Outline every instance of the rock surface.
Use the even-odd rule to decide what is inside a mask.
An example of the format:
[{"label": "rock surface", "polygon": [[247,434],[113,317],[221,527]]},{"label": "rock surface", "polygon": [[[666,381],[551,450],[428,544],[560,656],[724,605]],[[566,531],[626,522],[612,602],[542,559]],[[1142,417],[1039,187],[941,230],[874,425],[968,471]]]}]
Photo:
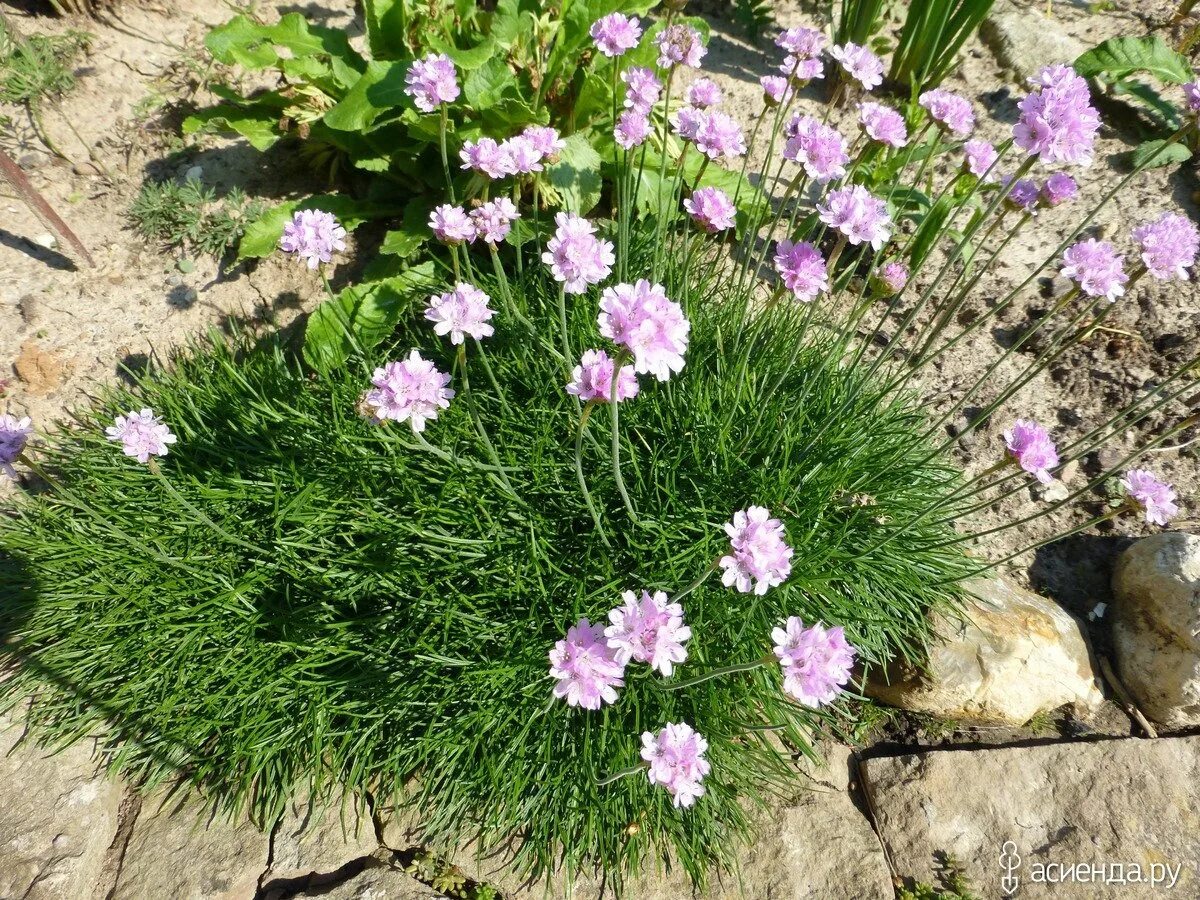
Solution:
[{"label": "rock surface", "polygon": [[1145,715],[1169,727],[1187,727],[1200,724],[1200,536],[1177,533],[1161,533],[1142,539],[1125,550],[1117,560],[1113,577],[1114,606],[1112,623],[1114,648],[1119,676]]},{"label": "rock surface", "polygon": [[[934,854],[950,853],[962,864],[976,894],[1002,898],[999,858],[1006,840],[1022,861],[1013,873],[1021,880],[1016,895],[1024,900],[1046,897],[1089,898],[1200,897],[1200,737],[1151,740],[1130,739],[971,751],[941,751],[866,760],[862,776],[888,854],[903,875],[936,884]],[[1165,884],[1039,883],[1034,880],[1036,867],[1114,864],[1139,864],[1148,882],[1152,864],[1182,866],[1173,889],[1165,892]]]},{"label": "rock surface", "polygon": [[1072,702],[1090,710],[1103,700],[1093,672],[1089,647],[1079,621],[1052,601],[996,577],[971,585],[976,597],[967,603],[962,621],[939,617],[934,626],[940,641],[932,647],[925,674],[900,665],[871,679],[866,690],[871,696],[898,707],[959,721],[986,724],[1023,725],[1036,715]]},{"label": "rock surface", "polygon": [[379,847],[370,815],[347,798],[323,804],[316,803],[306,795],[292,800],[274,833],[272,864],[263,882],[308,878],[316,882],[354,861],[372,855]]},{"label": "rock surface", "polygon": [[81,741],[54,755],[29,739],[21,740],[24,730],[20,723],[9,717],[0,717],[0,898],[22,898],[28,900],[88,900],[105,897],[108,885],[101,883],[109,847],[116,835],[123,790],[120,784],[103,776],[92,759],[90,741]]},{"label": "rock surface", "polygon": [[318,896],[326,900],[444,900],[444,895],[417,881],[401,871],[388,867],[368,868],[368,869],[331,889],[319,888],[312,893],[301,893],[298,897]]},{"label": "rock surface", "polygon": [[1060,23],[1047,16],[1036,6],[1020,7],[1011,0],[1001,0],[980,26],[980,38],[995,56],[1000,65],[1009,70],[1022,82],[1047,65],[1053,63],[1071,63],[1089,47],[1065,31]]}]

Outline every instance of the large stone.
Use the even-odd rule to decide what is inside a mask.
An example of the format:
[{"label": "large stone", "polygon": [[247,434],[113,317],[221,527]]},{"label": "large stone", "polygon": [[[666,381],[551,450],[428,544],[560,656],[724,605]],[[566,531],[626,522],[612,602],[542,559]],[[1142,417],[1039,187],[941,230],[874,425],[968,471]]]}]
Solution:
[{"label": "large stone", "polygon": [[270,837],[247,820],[231,822],[225,816],[213,814],[210,806],[193,794],[181,792],[163,793],[147,798],[131,833],[112,900],[147,900],[151,898],[170,898],[174,900],[248,900],[256,895],[260,879],[268,865]]},{"label": "large stone", "polygon": [[[1022,898],[1085,898],[1200,897],[1200,737],[1151,740],[1131,739],[966,751],[939,751],[867,760],[862,772],[881,837],[900,875],[936,884],[936,855],[948,852],[962,865],[975,893],[985,898],[1005,897],[1000,859],[1005,850],[1018,884],[1015,896]],[[1119,863],[1127,874],[1136,863],[1146,884],[1106,884],[1092,873]],[[1148,884],[1152,866],[1170,865],[1178,878],[1173,890]],[[1089,874],[1062,878],[1064,867],[1085,866]],[[1045,883],[1049,876],[1066,883]]]},{"label": "large stone", "polygon": [[934,623],[936,638],[924,672],[899,664],[871,679],[866,689],[870,695],[893,706],[969,723],[1022,725],[1035,716],[1072,702],[1085,710],[1093,709],[1104,699],[1095,678],[1088,644],[1081,623],[1054,602],[999,578],[974,582],[961,619],[939,616]]},{"label": "large stone", "polygon": [[1115,600],[1112,621],[1114,649],[1120,678],[1146,716],[1169,727],[1200,726],[1200,536],[1178,533],[1160,533],[1136,542],[1122,553],[1114,567],[1113,586]]},{"label": "large stone", "polygon": [[348,864],[369,856],[379,848],[372,820],[367,810],[346,797],[329,802],[317,802],[307,795],[301,795],[291,800],[274,833],[272,863],[265,882],[306,878],[314,882],[319,882]]},{"label": "large stone", "polygon": [[1047,16],[1036,5],[1020,6],[1010,0],[1000,0],[980,26],[980,36],[983,42],[992,52],[1001,66],[1013,72],[1017,79],[1023,82],[1049,63],[1070,64],[1088,48],[1084,43],[1067,33],[1060,22]]},{"label": "large stone", "polygon": [[105,777],[92,758],[90,742],[81,741],[56,754],[36,745],[16,718],[0,717],[0,898],[22,898],[26,900],[103,900],[109,885],[101,883],[107,854],[116,834],[123,789],[117,781]]},{"label": "large stone", "polygon": [[325,900],[445,900],[445,896],[398,870],[390,867],[382,866],[368,869],[332,888],[315,888],[313,893],[298,894],[298,897],[318,896]]}]

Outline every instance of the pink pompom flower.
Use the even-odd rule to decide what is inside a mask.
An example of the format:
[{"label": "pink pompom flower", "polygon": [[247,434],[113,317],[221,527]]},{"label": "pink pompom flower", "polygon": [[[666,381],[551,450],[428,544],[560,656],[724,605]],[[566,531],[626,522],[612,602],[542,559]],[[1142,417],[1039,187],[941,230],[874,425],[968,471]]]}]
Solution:
[{"label": "pink pompom flower", "polygon": [[846,237],[851,245],[868,244],[877,252],[890,237],[892,224],[884,200],[875,197],[865,188],[859,185],[851,185],[830,192],[822,203],[817,206],[820,220]]},{"label": "pink pompom flower", "polygon": [[529,174],[543,170],[541,163],[543,155],[533,141],[522,134],[515,136],[504,141],[499,145],[500,165],[503,172],[507,175]]},{"label": "pink pompom flower", "polygon": [[462,161],[461,169],[481,172],[491,179],[498,179],[504,177],[507,172],[507,162],[499,144],[493,138],[483,137],[476,142],[469,141],[465,142],[460,150],[460,157]]},{"label": "pink pompom flower", "polygon": [[23,453],[33,429],[30,417],[23,417],[19,419],[9,414],[0,414],[0,469],[13,479],[17,479],[17,474],[12,465]]},{"label": "pink pompom flower", "polygon": [[388,362],[382,367],[375,369],[371,380],[372,388],[367,391],[363,399],[366,406],[370,407],[377,423],[389,420],[400,422],[409,421],[415,434],[424,431],[426,422],[437,418],[440,410],[448,408],[456,392],[448,387],[450,375],[438,371],[433,362],[423,359],[415,348],[405,360]]},{"label": "pink pompom flower", "polygon": [[613,13],[602,17],[594,22],[590,30],[590,35],[602,54],[611,58],[616,58],[637,47],[642,34],[642,30],[636,18],[618,13]]},{"label": "pink pompom flower", "polygon": [[450,335],[451,343],[455,345],[463,344],[467,335],[477,340],[494,334],[494,327],[488,322],[495,314],[489,305],[490,299],[486,293],[470,284],[458,283],[452,291],[432,296],[430,305],[425,311],[425,318],[434,323],[434,332],[440,336]]},{"label": "pink pompom flower", "polygon": [[681,64],[691,68],[699,68],[707,51],[700,32],[690,26],[681,24],[674,24],[662,30],[653,40],[659,51],[657,65],[661,68],[667,68]]},{"label": "pink pompom flower", "polygon": [[617,660],[615,651],[606,644],[603,623],[591,624],[585,616],[569,628],[565,638],[556,642],[549,652],[549,675],[558,681],[553,690],[554,697],[567,700],[568,705],[596,711],[604,704],[616,703],[617,696],[616,689],[623,686],[624,665]]},{"label": "pink pompom flower", "polygon": [[474,225],[465,210],[461,207],[444,204],[435,208],[430,216],[429,225],[435,236],[440,241],[451,246],[474,241],[476,234]]},{"label": "pink pompom flower", "polygon": [[707,741],[686,723],[669,723],[656,734],[648,731],[643,733],[641,757],[648,765],[648,779],[651,784],[663,787],[671,794],[675,808],[691,807],[704,792],[703,779],[710,771],[710,765],[704,755],[708,747]]},{"label": "pink pompom flower", "polygon": [[725,192],[715,187],[702,187],[695,190],[690,198],[683,200],[684,208],[704,231],[714,233],[731,228],[735,225],[736,211],[734,205]]},{"label": "pink pompom flower", "polygon": [[529,140],[541,155],[544,161],[553,162],[566,145],[565,140],[561,138],[558,131],[554,128],[549,126],[533,125],[527,127],[521,134]]},{"label": "pink pompom flower", "polygon": [[686,94],[687,103],[697,108],[702,109],[719,105],[722,100],[722,93],[718,85],[710,79],[702,78],[693,82],[689,87]]},{"label": "pink pompom flower", "polygon": [[1036,183],[1031,179],[1018,179],[1014,181],[1012,176],[1005,176],[1002,180],[1003,187],[1007,188],[1008,192],[1004,199],[1005,204],[1012,209],[1023,211],[1032,215],[1036,214],[1040,197],[1040,192]]},{"label": "pink pompom flower", "polygon": [[140,463],[148,463],[151,456],[163,457],[169,454],[168,446],[177,443],[177,438],[151,409],[145,407],[139,411],[131,411],[124,415],[117,415],[113,426],[106,428],[105,432],[109,440],[121,443],[124,455],[134,458]]},{"label": "pink pompom flower", "polygon": [[789,123],[783,158],[799,163],[809,176],[823,183],[846,175],[846,166],[850,161],[846,140],[838,131],[811,116],[798,115]]},{"label": "pink pompom flower", "polygon": [[1032,420],[1017,419],[1011,429],[1003,432],[1007,453],[1012,460],[1022,469],[1032,475],[1042,484],[1050,484],[1053,479],[1049,471],[1060,463],[1056,447],[1047,430]]},{"label": "pink pompom flower", "polygon": [[989,182],[993,183],[998,181],[998,176],[993,167],[998,158],[998,153],[992,144],[984,140],[977,139],[967,141],[963,144],[964,160],[964,165],[968,173]]},{"label": "pink pompom flower", "polygon": [[1064,172],[1058,172],[1049,176],[1040,191],[1041,200],[1047,207],[1054,207],[1073,200],[1078,194],[1078,184],[1072,176]]},{"label": "pink pompom flower", "polygon": [[920,95],[919,104],[928,111],[932,119],[941,127],[961,137],[969,134],[975,128],[975,116],[969,101],[959,95],[940,89],[933,89]]},{"label": "pink pompom flower", "polygon": [[1089,239],[1073,245],[1064,252],[1061,271],[1064,276],[1075,281],[1084,293],[1092,297],[1104,297],[1112,302],[1125,293],[1124,284],[1129,280],[1123,269],[1123,258],[1110,243]]},{"label": "pink pompom flower", "polygon": [[1175,501],[1177,496],[1171,484],[1161,481],[1149,471],[1140,469],[1130,469],[1120,482],[1134,502],[1142,509],[1147,523],[1164,526],[1180,511]]},{"label": "pink pompom flower", "polygon": [[882,84],[884,68],[882,60],[868,48],[848,41],[845,45],[835,45],[830,50],[830,56],[835,59],[846,73],[868,91]]},{"label": "pink pompom flower", "polygon": [[727,114],[714,110],[703,113],[704,118],[697,131],[695,139],[696,148],[713,160],[721,159],[732,160],[744,155],[747,149],[742,130],[737,121]]},{"label": "pink pompom flower", "polygon": [[291,221],[285,225],[279,244],[281,250],[305,261],[309,269],[316,270],[321,264],[331,262],[334,251],[345,251],[346,231],[332,214],[321,210],[309,209],[295,212]]},{"label": "pink pompom flower", "polygon": [[520,214],[513,202],[504,196],[485,203],[470,212],[470,216],[475,226],[477,236],[486,243],[493,246],[503,241],[510,231],[512,223],[520,218]]},{"label": "pink pompom flower", "polygon": [[766,507],[750,506],[745,510],[736,512],[732,520],[723,527],[730,540],[730,552],[719,559],[718,564],[723,570],[722,581],[725,586],[734,586],[739,592],[763,595],[769,588],[781,584],[790,575],[793,550],[784,540],[784,526],[780,520],[772,518]]},{"label": "pink pompom flower", "polygon": [[635,372],[652,374],[660,381],[667,381],[671,373],[682,371],[689,338],[690,325],[679,304],[667,298],[664,287],[640,278],[635,284],[620,284],[605,289],[601,297],[598,323],[601,334],[633,354]]},{"label": "pink pompom flower", "polygon": [[821,32],[814,29],[802,27],[791,27],[780,33],[775,39],[775,44],[781,48],[787,53],[802,58],[815,58],[823,52],[828,43],[827,37]]},{"label": "pink pompom flower", "polygon": [[666,593],[658,590],[652,595],[643,589],[640,600],[634,591],[622,592],[623,605],[610,611],[609,616],[611,624],[605,630],[608,646],[615,651],[618,662],[626,665],[631,661],[646,663],[666,677],[671,675],[675,665],[684,662],[688,656],[684,644],[692,637],[691,629],[684,624],[682,605],[669,602]]},{"label": "pink pompom flower", "polygon": [[1099,113],[1092,107],[1090,93],[1086,81],[1066,65],[1056,64],[1043,68],[1030,82],[1035,89],[1019,103],[1019,118],[1012,131],[1017,145],[1046,164],[1090,165],[1094,154],[1094,140],[1100,126]]},{"label": "pink pompom flower", "polygon": [[907,285],[910,275],[909,271],[903,263],[895,260],[888,262],[877,268],[870,278],[870,286],[877,296],[888,297],[901,293]]},{"label": "pink pompom flower", "polygon": [[796,299],[802,302],[811,302],[821,293],[829,290],[828,272],[825,259],[817,248],[809,242],[794,242],[784,239],[777,243],[774,258],[774,266],[783,283]]},{"label": "pink pompom flower", "polygon": [[612,243],[595,237],[595,228],[590,221],[572,213],[559,212],[555,215],[556,230],[542,255],[543,262],[548,265],[555,280],[562,283],[567,294],[580,294],[586,292],[589,285],[598,283],[609,275],[615,260]]},{"label": "pink pompom flower", "polygon": [[430,54],[422,59],[414,61],[410,66],[405,77],[406,85],[404,92],[413,98],[415,105],[424,112],[432,112],[440,106],[454,101],[459,96],[460,90],[457,82],[455,66],[449,56],[438,54]]},{"label": "pink pompom flower", "polygon": [[649,137],[651,129],[649,118],[647,114],[636,109],[629,109],[622,112],[614,129],[614,140],[618,145],[627,150],[640,145]]},{"label": "pink pompom flower", "polygon": [[820,58],[806,59],[788,55],[780,65],[778,69],[788,80],[792,84],[801,86],[809,81],[824,78],[824,64]]},{"label": "pink pompom flower", "polygon": [[[602,350],[587,350],[582,354],[580,364],[574,367],[571,380],[566,387],[567,393],[577,397],[583,402],[612,402],[612,381],[615,362]],[[618,376],[616,400],[619,402],[636,397],[639,387],[633,365],[622,365]]]},{"label": "pink pompom flower", "polygon": [[841,694],[849,681],[857,651],[847,640],[841,625],[826,629],[820,621],[806,628],[801,618],[792,616],[787,619],[784,627],[773,629],[774,652],[780,663],[784,675],[783,688],[788,695],[806,707],[815,708],[831,703]]},{"label": "pink pompom flower", "polygon": [[868,101],[859,104],[859,122],[868,137],[889,147],[898,148],[905,146],[908,140],[908,134],[903,116],[896,111],[882,104]]},{"label": "pink pompom flower", "polygon": [[670,121],[672,126],[681,139],[692,142],[697,141],[701,130],[706,124],[708,117],[706,112],[695,107],[689,106],[684,106],[671,114]]},{"label": "pink pompom flower", "polygon": [[1200,113],[1200,81],[1193,81],[1183,85],[1183,90],[1187,107],[1192,114]]},{"label": "pink pompom flower", "polygon": [[1165,213],[1157,219],[1134,228],[1131,236],[1141,251],[1141,258],[1149,274],[1158,280],[1189,279],[1188,269],[1195,264],[1200,242],[1200,232],[1197,227],[1188,217],[1173,213]]},{"label": "pink pompom flower", "polygon": [[794,93],[789,80],[782,76],[762,76],[759,83],[763,89],[766,100],[768,106],[782,105],[790,101]]},{"label": "pink pompom flower", "polygon": [[634,66],[622,72],[620,77],[627,87],[624,103],[625,107],[647,115],[658,100],[662,90],[662,83],[652,69]]}]

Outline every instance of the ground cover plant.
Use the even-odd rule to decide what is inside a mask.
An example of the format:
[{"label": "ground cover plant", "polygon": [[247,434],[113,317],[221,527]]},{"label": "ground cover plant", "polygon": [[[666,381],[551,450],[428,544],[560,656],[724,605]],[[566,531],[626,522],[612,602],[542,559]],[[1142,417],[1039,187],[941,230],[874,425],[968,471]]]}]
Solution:
[{"label": "ground cover plant", "polygon": [[[732,868],[757,804],[797,786],[793,761],[825,727],[854,728],[863,678],[897,657],[920,663],[933,611],[954,613],[970,580],[1003,562],[975,544],[1072,504],[1082,507],[1067,533],[1125,515],[1163,526],[1180,512],[1175,492],[1135,459],[1195,425],[1196,359],[1104,420],[1070,428],[1031,421],[1008,402],[1075,343],[1089,339],[1137,280],[1189,278],[1200,236],[1188,219],[1164,208],[1108,243],[1082,234],[1122,184],[1086,201],[1066,169],[1090,162],[1099,122],[1085,81],[1067,65],[1049,65],[1031,85],[1009,140],[996,147],[975,137],[972,104],[946,91],[923,92],[907,117],[876,98],[883,60],[800,27],[778,36],[781,74],[764,75],[764,105],[745,133],[701,78],[703,36],[669,11],[656,29],[617,12],[584,29],[624,86],[609,163],[615,178],[590,209],[533,191],[518,172],[444,184],[457,200],[428,210],[430,241],[413,267],[378,260],[364,282],[334,294],[310,321],[301,355],[283,338],[249,346],[213,339],[81,412],[71,429],[34,431],[31,421],[0,418],[0,464],[37,486],[0,525],[0,625],[17,666],[0,691],[13,704],[30,696],[33,733],[58,742],[100,730],[115,767],[151,783],[183,773],[222,803],[272,821],[297,789],[370,795],[377,809],[411,806],[435,855],[472,838],[481,854],[504,849],[520,873],[601,876],[613,886],[663,860],[703,883],[715,864]],[[1054,267],[1072,282],[1043,317],[1013,337],[979,379],[932,406],[924,382],[937,360],[989,325],[1040,273]],[[973,288],[1041,208],[1078,203],[1076,229],[1009,294],[980,304]],[[286,209],[273,245],[324,280],[346,251],[346,221],[312,207]],[[454,60],[434,54],[407,65],[406,95],[436,125],[463,99]],[[1131,451],[1049,501],[1029,490],[1151,417],[1168,420]],[[700,175],[715,157],[740,165],[759,140],[768,149],[762,190],[745,208]],[[853,143],[800,91],[828,67],[846,75],[835,94],[858,102]],[[1009,422],[1003,445],[979,448],[979,475],[965,477],[950,447],[992,415]],[[1023,511],[999,526],[977,526],[972,515],[1009,498]],[[552,166],[565,141],[542,131],[530,165]],[[1123,493],[1094,514],[1094,495],[1116,478]],[[656,64],[628,77],[649,33]],[[944,425],[968,403],[976,415],[950,438]],[[1186,114],[1175,141],[1196,127]]]}]

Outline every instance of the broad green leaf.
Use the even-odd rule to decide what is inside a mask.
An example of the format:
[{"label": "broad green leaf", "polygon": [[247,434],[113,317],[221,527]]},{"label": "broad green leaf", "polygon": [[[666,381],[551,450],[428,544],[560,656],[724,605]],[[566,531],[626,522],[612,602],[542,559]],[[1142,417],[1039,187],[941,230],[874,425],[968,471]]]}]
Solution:
[{"label": "broad green leaf", "polygon": [[546,178],[557,194],[563,208],[580,215],[586,215],[599,201],[602,187],[601,170],[601,158],[583,134],[577,133],[567,137],[558,162],[546,170]]},{"label": "broad green leaf", "polygon": [[276,48],[285,48],[291,58],[320,55],[335,56],[357,68],[361,66],[363,60],[351,47],[345,33],[340,30],[310,26],[302,14],[295,12],[284,15],[275,25],[260,24],[242,14],[209,32],[204,42],[216,60],[228,64],[237,64],[250,69],[262,69],[277,64],[282,58]]},{"label": "broad green leaf", "polygon": [[1184,84],[1193,78],[1188,58],[1174,50],[1158,35],[1144,37],[1118,37],[1107,40],[1096,47],[1080,55],[1072,66],[1081,75],[1087,77],[1123,78],[1135,73],[1147,73],[1168,84]]},{"label": "broad green leaf", "polygon": [[612,117],[613,91],[610,79],[595,72],[589,72],[585,74],[574,110],[575,120],[577,128],[585,127],[596,118],[609,123]]},{"label": "broad green leaf", "polygon": [[245,137],[256,150],[263,151],[269,149],[283,136],[278,129],[279,115],[277,110],[268,106],[257,106],[245,107],[224,103],[207,109],[201,110],[186,118],[182,124],[182,134],[189,135],[208,129],[232,131]]},{"label": "broad green leaf", "polygon": [[325,113],[323,120],[332,129],[346,131],[359,131],[368,130],[382,113],[396,107],[412,108],[411,99],[404,93],[405,77],[409,62],[404,60],[387,62],[370,62],[360,79],[353,85],[340,102]]},{"label": "broad green leaf", "polygon": [[219,62],[229,65],[237,64],[249,69],[261,69],[275,64],[279,58],[273,46],[265,40],[263,26],[244,15],[238,15],[229,21],[212,29],[205,38],[205,44],[212,56]]},{"label": "broad green leaf", "polygon": [[364,17],[370,51],[375,60],[388,60],[408,55],[409,51],[404,42],[407,25],[406,14],[406,4],[409,0],[363,0]]},{"label": "broad green leaf", "polygon": [[371,203],[340,194],[314,196],[301,200],[287,201],[271,208],[246,228],[239,246],[238,259],[265,257],[276,251],[286,223],[291,220],[296,210],[319,209],[333,214],[347,231],[351,231],[364,221],[398,214],[401,208],[392,204]]},{"label": "broad green leaf", "polygon": [[490,60],[498,55],[499,51],[496,41],[490,36],[486,38],[475,47],[467,49],[460,49],[438,36],[434,36],[428,40],[428,45],[431,50],[444,54],[449,57],[460,71],[467,72],[472,71],[481,67]]},{"label": "broad green leaf", "polygon": [[1130,154],[1130,161],[1135,169],[1148,168],[1157,168],[1187,161],[1192,157],[1192,151],[1185,145],[1178,142],[1167,145],[1166,140],[1153,140],[1142,143]]},{"label": "broad green leaf", "polygon": [[429,204],[423,200],[418,198],[411,201],[406,205],[402,222],[399,227],[386,233],[378,253],[405,257],[410,256],[432,237],[432,232],[428,224]]},{"label": "broad green leaf", "polygon": [[495,56],[486,63],[468,74],[464,81],[463,94],[468,104],[478,110],[487,108],[500,102],[506,92],[511,91],[516,94],[518,86],[516,78],[502,57]]}]

